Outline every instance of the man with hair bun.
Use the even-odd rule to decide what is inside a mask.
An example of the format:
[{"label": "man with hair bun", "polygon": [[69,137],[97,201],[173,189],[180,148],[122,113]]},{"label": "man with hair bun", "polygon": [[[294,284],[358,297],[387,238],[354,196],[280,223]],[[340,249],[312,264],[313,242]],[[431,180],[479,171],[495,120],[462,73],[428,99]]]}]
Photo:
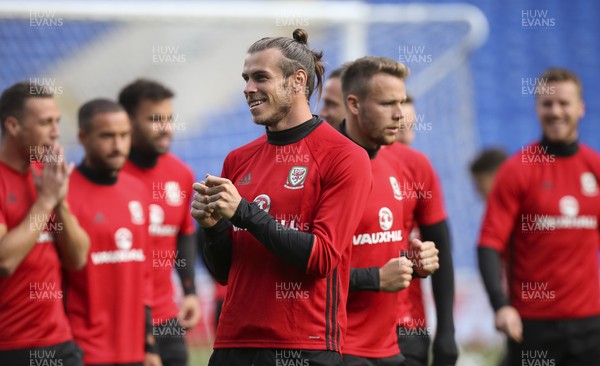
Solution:
[{"label": "man with hair bun", "polygon": [[320,92],[324,68],[321,60],[322,54],[310,50],[307,45],[307,32],[296,28],[292,38],[282,37],[262,38],[249,47],[242,74],[246,84],[244,92],[254,122],[265,127],[265,135],[231,152],[225,160],[221,177],[207,175],[206,179],[193,185],[197,193],[192,204],[192,215],[206,231],[206,241],[201,249],[208,269],[220,283],[229,285],[219,322],[213,352],[209,365],[340,365],[346,329],[346,300],[348,295],[352,236],[363,212],[372,182],[368,156],[365,152],[311,112],[308,101],[316,87]]}]

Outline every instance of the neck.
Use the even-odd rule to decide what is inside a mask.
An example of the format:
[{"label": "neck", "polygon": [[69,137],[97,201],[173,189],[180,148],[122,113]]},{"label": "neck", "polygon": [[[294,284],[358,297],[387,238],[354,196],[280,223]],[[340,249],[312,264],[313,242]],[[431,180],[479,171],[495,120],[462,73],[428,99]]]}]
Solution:
[{"label": "neck", "polygon": [[380,145],[372,142],[361,133],[358,126],[358,121],[351,116],[346,119],[346,131],[348,136],[359,145],[364,148],[369,150],[378,149],[380,148]]},{"label": "neck", "polygon": [[157,165],[159,154],[148,153],[143,150],[136,147],[137,146],[132,146],[130,152],[128,159],[135,165],[142,168],[151,168]]},{"label": "neck", "polygon": [[[339,129],[342,134],[349,138],[357,144],[362,147],[366,150],[370,158],[371,159],[375,158],[380,147],[380,145],[372,144],[367,144],[359,142],[356,138],[361,138],[363,137],[358,130],[356,123],[350,124],[345,119],[340,125]],[[354,131],[352,135],[350,132],[350,126],[354,126]]]},{"label": "neck", "polygon": [[0,161],[1,161],[15,170],[24,173],[28,171],[30,167],[30,160],[23,158],[23,154],[20,154],[20,149],[15,144],[10,142],[8,138],[4,138],[0,144]]},{"label": "neck", "polygon": [[545,136],[542,136],[542,140],[540,141],[540,145],[546,148],[546,153],[551,155],[555,155],[561,157],[566,157],[574,155],[578,152],[579,146],[577,139],[569,140],[570,141],[553,142],[549,141]]},{"label": "neck", "polygon": [[113,185],[117,182],[118,174],[119,170],[109,170],[99,169],[92,164],[90,160],[86,157],[84,160],[77,168],[86,178],[94,183],[101,185]]},{"label": "neck", "polygon": [[290,111],[286,117],[279,121],[275,124],[267,127],[268,130],[274,132],[278,131],[282,131],[293,128],[303,123],[312,118],[312,114],[310,108],[305,98],[303,102],[297,101],[291,106]]}]

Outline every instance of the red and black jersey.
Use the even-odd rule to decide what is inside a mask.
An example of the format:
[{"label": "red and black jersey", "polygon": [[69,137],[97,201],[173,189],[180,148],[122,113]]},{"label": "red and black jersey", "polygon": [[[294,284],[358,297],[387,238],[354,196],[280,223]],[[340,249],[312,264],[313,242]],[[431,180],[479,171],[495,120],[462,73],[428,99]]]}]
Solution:
[{"label": "red and black jersey", "polygon": [[71,174],[68,199],[73,213],[90,238],[90,251],[87,263],[82,270],[67,272],[66,310],[75,340],[84,351],[84,364],[106,364],[144,362],[145,307],[150,305],[152,281],[150,277],[149,256],[148,210],[150,193],[143,183],[129,174],[121,172],[115,181],[99,183],[85,167],[81,166]]},{"label": "red and black jersey", "polygon": [[583,144],[572,144],[572,153],[565,155],[553,153],[550,145],[535,143],[525,147],[501,166],[496,176],[494,186],[487,202],[487,208],[481,231],[479,247],[495,249],[508,259],[510,301],[523,318],[536,319],[580,318],[600,315],[600,285],[598,275],[598,252],[600,241],[598,222],[600,215],[600,196],[598,188],[598,180],[600,176],[600,155]]},{"label": "red and black jersey", "polygon": [[[402,161],[403,172],[400,182],[400,188],[403,194],[404,212],[404,222],[406,233],[413,233],[418,227],[436,224],[446,219],[446,213],[444,207],[443,196],[439,179],[426,155],[399,142],[382,148],[382,154],[389,154]],[[421,288],[421,281],[415,277],[407,290],[400,292],[398,299],[398,325],[413,329],[426,327],[425,314]],[[405,235],[407,240],[412,239],[411,235]]]},{"label": "red and black jersey", "polygon": [[[238,219],[230,221],[236,225],[230,228],[231,253],[227,279],[228,287],[216,335],[215,348],[273,348],[342,351],[346,329],[346,303],[348,292],[352,236],[357,226],[372,184],[369,162],[366,152],[328,125],[316,117],[292,129],[277,132],[267,131],[267,135],[231,152],[225,160],[222,175],[232,181],[243,198],[251,203],[238,208],[235,216],[240,216],[238,211],[261,212],[260,222],[253,224],[247,230],[239,227]],[[301,238],[303,246],[290,245],[291,241],[282,239],[273,244],[259,230],[276,220],[273,236]],[[305,258],[303,265],[298,265],[297,257]]]},{"label": "red and black jersey", "polygon": [[[174,301],[174,293],[172,283],[172,270],[177,264],[177,237],[181,234],[186,235],[193,234],[195,229],[190,212],[190,201],[192,197],[193,172],[189,167],[173,154],[169,153],[159,156],[155,166],[146,168],[139,166],[128,160],[121,171],[129,173],[142,181],[151,192],[150,215],[150,233],[154,237],[152,250],[149,259],[152,264],[154,283],[152,313],[155,323],[176,317],[179,312]],[[180,265],[193,265],[194,263]]]},{"label": "red and black jersey", "polygon": [[[406,242],[403,238],[403,208],[402,195],[399,184],[401,171],[395,158],[391,162],[389,155],[379,154],[371,158],[371,167],[373,178],[373,187],[360,222],[352,239],[352,268],[383,267],[390,259],[399,257],[401,252],[406,250]],[[348,322],[345,345],[342,353],[367,358],[385,358],[400,354],[396,335],[397,319],[398,293],[363,291],[356,291],[349,294],[347,306]]]},{"label": "red and black jersey", "polygon": [[[0,350],[5,350],[40,347],[46,347],[71,340],[72,336],[64,310],[62,284],[61,265],[52,233],[62,229],[50,220],[44,227],[33,248],[26,256],[10,277],[0,277]],[[8,232],[26,220],[29,210],[38,197],[31,170],[24,174],[13,169],[0,161],[0,224],[5,225]],[[32,218],[30,225],[35,225]],[[31,228],[37,231],[41,228]]]}]

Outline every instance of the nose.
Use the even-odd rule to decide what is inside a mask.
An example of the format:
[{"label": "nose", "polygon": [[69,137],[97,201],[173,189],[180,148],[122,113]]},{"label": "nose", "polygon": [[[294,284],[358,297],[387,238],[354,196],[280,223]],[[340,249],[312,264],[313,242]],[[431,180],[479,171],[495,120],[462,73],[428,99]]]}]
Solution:
[{"label": "nose", "polygon": [[549,110],[551,114],[556,116],[556,115],[560,114],[560,107],[559,103],[555,102],[554,102],[550,104]]},{"label": "nose", "polygon": [[247,96],[252,93],[254,93],[257,91],[256,84],[257,83],[254,83],[252,79],[249,79],[246,83],[244,90],[244,94]]},{"label": "nose", "polygon": [[59,126],[58,121],[53,121],[52,123],[52,127],[50,133],[50,137],[52,140],[53,141],[58,140],[60,137],[60,130]]},{"label": "nose", "polygon": [[129,151],[130,141],[130,135],[125,135],[127,136],[117,136],[114,141],[113,148],[115,150],[125,155],[128,155]]},{"label": "nose", "polygon": [[397,104],[396,108],[394,108],[392,118],[396,121],[400,121],[404,119],[405,115],[404,116],[404,111],[401,104]]}]

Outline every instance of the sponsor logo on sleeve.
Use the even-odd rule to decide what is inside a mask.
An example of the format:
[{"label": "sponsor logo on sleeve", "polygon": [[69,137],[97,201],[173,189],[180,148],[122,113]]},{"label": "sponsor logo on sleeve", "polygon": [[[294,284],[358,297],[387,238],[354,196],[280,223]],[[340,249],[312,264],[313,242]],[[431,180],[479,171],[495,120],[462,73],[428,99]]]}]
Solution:
[{"label": "sponsor logo on sleeve", "polygon": [[269,196],[265,194],[261,194],[255,198],[253,202],[257,204],[259,208],[263,210],[268,213],[271,207],[271,200]]}]

